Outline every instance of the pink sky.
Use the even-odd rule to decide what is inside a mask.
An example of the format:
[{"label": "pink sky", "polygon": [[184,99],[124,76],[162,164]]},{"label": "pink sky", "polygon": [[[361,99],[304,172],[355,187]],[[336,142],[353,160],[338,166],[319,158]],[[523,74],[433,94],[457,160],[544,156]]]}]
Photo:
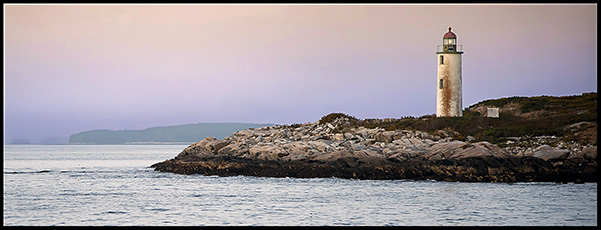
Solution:
[{"label": "pink sky", "polygon": [[343,112],[359,118],[381,118],[435,114],[436,86],[436,48],[451,25],[465,51],[463,58],[463,103],[465,107],[486,99],[514,96],[573,95],[597,90],[597,4],[465,5],[137,5],[23,5],[5,4],[4,37],[4,125],[5,143],[17,138],[27,138],[34,142],[50,137],[68,138],[70,134],[93,129],[142,129],[150,127],[205,122],[242,122],[286,124],[314,122],[330,112]]}]

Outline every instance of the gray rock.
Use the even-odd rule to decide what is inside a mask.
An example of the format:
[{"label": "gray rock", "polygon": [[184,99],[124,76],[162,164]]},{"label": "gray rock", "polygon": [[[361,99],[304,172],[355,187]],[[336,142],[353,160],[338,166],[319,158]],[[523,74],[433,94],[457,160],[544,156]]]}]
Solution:
[{"label": "gray rock", "polygon": [[344,134],[340,133],[338,133],[334,135],[334,140],[341,141],[345,140]]},{"label": "gray rock", "polygon": [[597,159],[597,146],[591,146],[583,149],[583,151],[582,151],[585,158],[590,161],[593,161]]},{"label": "gray rock", "polygon": [[547,161],[550,161],[565,160],[569,154],[569,150],[561,149],[555,149],[547,145],[543,145],[538,147],[533,150],[532,156],[543,159]]},{"label": "gray rock", "polygon": [[449,135],[446,131],[442,130],[438,130],[437,132],[439,136],[441,136],[443,138],[449,137]]},{"label": "gray rock", "polygon": [[375,138],[376,142],[390,143],[393,141],[393,137],[395,134],[395,132],[393,131],[384,131],[386,132],[382,132],[375,135]]},{"label": "gray rock", "polygon": [[466,139],[468,142],[472,142],[476,139],[475,138],[471,136],[467,136]]}]

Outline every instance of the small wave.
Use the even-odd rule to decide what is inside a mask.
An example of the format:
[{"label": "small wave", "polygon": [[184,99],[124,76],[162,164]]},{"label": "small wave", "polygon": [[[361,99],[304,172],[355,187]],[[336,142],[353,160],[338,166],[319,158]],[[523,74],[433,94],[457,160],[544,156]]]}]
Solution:
[{"label": "small wave", "polygon": [[76,170],[62,170],[58,171],[50,170],[39,170],[35,171],[4,171],[4,174],[25,174],[44,173],[49,173],[56,172],[63,173],[88,174],[104,174],[113,173],[117,173],[120,171],[112,170],[99,170],[95,171],[85,170],[80,171]]},{"label": "small wave", "polygon": [[119,211],[107,211],[105,212],[101,213],[103,214],[126,214],[129,212]]},{"label": "small wave", "polygon": [[63,196],[132,196],[135,194],[131,193],[119,193],[121,192],[107,193],[89,192],[87,193],[61,193],[58,195]]},{"label": "small wave", "polygon": [[150,209],[146,209],[144,210],[151,211],[156,211],[161,212],[168,211],[171,209],[163,208],[148,208]]},{"label": "small wave", "polygon": [[121,171],[113,170],[62,170],[59,172],[64,173],[70,173],[87,174],[103,174],[120,172]]},{"label": "small wave", "polygon": [[45,173],[49,173],[54,171],[48,170],[41,170],[39,171],[14,171],[4,172],[4,174],[28,174]]},{"label": "small wave", "polygon": [[14,172],[4,172],[4,174],[30,174],[33,172],[16,172],[12,171]]}]

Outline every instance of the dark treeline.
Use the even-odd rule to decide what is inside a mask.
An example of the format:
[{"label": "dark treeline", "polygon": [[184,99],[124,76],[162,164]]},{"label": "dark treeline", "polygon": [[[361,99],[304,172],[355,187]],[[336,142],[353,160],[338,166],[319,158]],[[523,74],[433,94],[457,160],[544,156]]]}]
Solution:
[{"label": "dark treeline", "polygon": [[86,131],[71,135],[69,139],[69,144],[119,144],[134,143],[157,142],[182,142],[195,143],[209,136],[215,137],[220,139],[228,136],[237,131],[252,128],[256,128],[271,125],[269,124],[235,123],[200,123],[196,124],[190,124],[173,126],[159,127],[155,127],[142,130],[96,130]]}]

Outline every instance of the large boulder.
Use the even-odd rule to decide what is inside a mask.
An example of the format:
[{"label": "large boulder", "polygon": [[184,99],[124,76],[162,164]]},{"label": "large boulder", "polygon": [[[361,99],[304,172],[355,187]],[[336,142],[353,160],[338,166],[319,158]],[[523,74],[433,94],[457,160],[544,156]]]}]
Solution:
[{"label": "large boulder", "polygon": [[427,158],[431,160],[435,160],[450,159],[452,158],[457,159],[473,157],[479,157],[488,156],[497,158],[501,158],[509,156],[507,151],[495,145],[485,141],[476,143],[468,143],[460,141],[452,141],[450,142],[436,142],[431,146],[430,150],[427,154]]},{"label": "large boulder", "polygon": [[564,160],[568,157],[569,153],[569,150],[561,149],[557,149],[553,148],[548,145],[543,145],[534,149],[533,152],[532,156],[535,157],[540,158],[547,161],[555,161]]},{"label": "large boulder", "polygon": [[597,146],[592,146],[583,149],[583,154],[586,159],[590,161],[596,161],[597,159]]},{"label": "large boulder", "polygon": [[315,157],[314,159],[317,161],[324,162],[328,162],[335,161],[340,158],[354,158],[353,154],[350,153],[350,152],[343,150],[341,151],[335,151],[326,153]]},{"label": "large boulder", "polygon": [[592,162],[596,161],[597,155],[597,146],[584,146],[581,151],[576,151],[571,154],[568,157],[568,159],[576,158],[580,159],[584,159],[590,162]]},{"label": "large boulder", "polygon": [[280,157],[282,157],[287,155],[289,154],[280,147],[272,144],[259,144],[254,146],[249,149],[249,156],[250,156],[257,159],[264,160],[276,160]]},{"label": "large boulder", "polygon": [[248,148],[244,143],[240,142],[234,142],[236,143],[231,143],[218,150],[218,154],[220,155],[239,156],[247,152],[248,152]]},{"label": "large boulder", "polygon": [[185,156],[189,155],[200,156],[210,156],[216,154],[222,148],[229,144],[227,141],[218,139],[213,137],[206,137],[206,138],[196,143],[192,144],[179,153],[178,156]]},{"label": "large boulder", "polygon": [[393,136],[395,135],[395,131],[386,131],[375,134],[375,138],[376,142],[391,143],[393,140]]},{"label": "large boulder", "polygon": [[431,145],[430,151],[426,154],[426,158],[432,160],[440,160],[448,158],[454,155],[456,151],[466,145],[466,143],[465,142],[457,141],[453,141],[451,142],[441,142],[437,143],[432,146]]}]

